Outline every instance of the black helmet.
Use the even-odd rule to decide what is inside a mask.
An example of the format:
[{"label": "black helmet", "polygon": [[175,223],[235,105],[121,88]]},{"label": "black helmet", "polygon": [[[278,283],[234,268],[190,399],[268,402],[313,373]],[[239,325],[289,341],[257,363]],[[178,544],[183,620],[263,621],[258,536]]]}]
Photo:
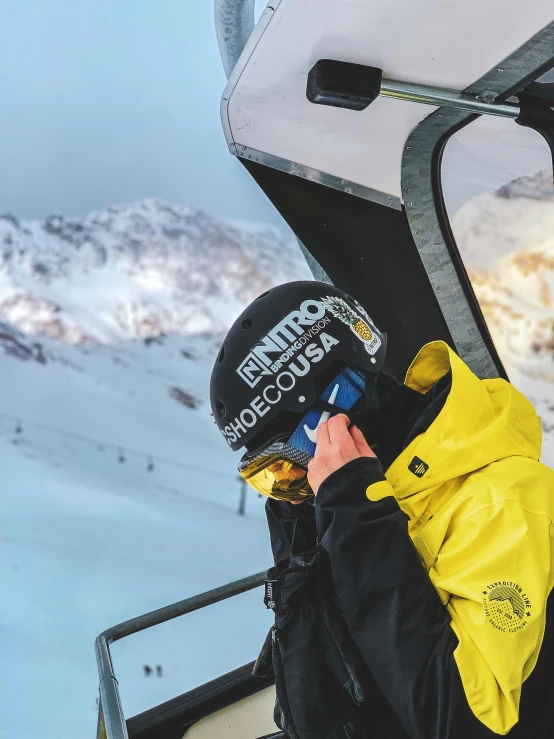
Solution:
[{"label": "black helmet", "polygon": [[347,294],[331,285],[312,281],[298,281],[278,286],[261,295],[247,307],[229,330],[212,371],[210,393],[213,416],[218,427],[232,450],[237,450],[246,445],[282,413],[303,414],[317,399],[317,379],[329,365],[339,363],[374,373],[382,369],[386,351],[386,334],[379,332],[361,305]]}]

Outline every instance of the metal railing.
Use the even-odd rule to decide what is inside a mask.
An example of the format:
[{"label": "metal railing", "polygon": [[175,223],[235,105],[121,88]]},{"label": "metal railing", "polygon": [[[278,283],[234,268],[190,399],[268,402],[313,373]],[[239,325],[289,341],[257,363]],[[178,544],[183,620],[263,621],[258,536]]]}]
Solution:
[{"label": "metal railing", "polygon": [[97,739],[128,739],[126,723],[122,708],[118,685],[113,666],[110,650],[110,645],[115,641],[149,628],[251,590],[262,585],[266,577],[266,573],[262,572],[178,602],[126,621],[103,632],[96,638],[95,647],[99,673],[99,710],[97,732]]}]

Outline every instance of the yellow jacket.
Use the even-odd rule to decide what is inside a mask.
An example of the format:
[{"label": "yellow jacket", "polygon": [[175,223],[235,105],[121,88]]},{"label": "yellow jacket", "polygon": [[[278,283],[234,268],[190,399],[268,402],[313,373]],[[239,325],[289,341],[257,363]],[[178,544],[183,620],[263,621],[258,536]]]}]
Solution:
[{"label": "yellow jacket", "polygon": [[505,734],[517,723],[522,685],[536,666],[545,631],[547,600],[554,583],[553,561],[554,533],[554,472],[538,461],[541,451],[541,423],[529,400],[503,379],[479,380],[456,354],[442,341],[424,346],[408,370],[405,385],[424,394],[451,369],[452,387],[443,409],[425,433],[415,438],[387,470],[386,479],[370,485],[366,494],[370,501],[379,501],[393,494],[402,511],[409,517],[408,531],[443,605],[447,608],[458,643],[454,655],[469,705],[476,717],[494,733]]}]

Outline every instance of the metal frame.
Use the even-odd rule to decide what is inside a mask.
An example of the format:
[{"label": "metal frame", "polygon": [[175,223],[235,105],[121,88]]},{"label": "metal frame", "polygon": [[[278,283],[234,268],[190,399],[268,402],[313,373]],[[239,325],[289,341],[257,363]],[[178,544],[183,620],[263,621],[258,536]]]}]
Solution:
[{"label": "metal frame", "polygon": [[115,641],[149,628],[251,590],[262,585],[266,577],[266,573],[262,572],[195,596],[124,622],[101,633],[96,639],[95,646],[99,675],[99,709],[97,733],[97,739],[128,739],[128,734],[120,698],[119,689],[111,657],[110,646]]},{"label": "metal frame", "polygon": [[254,29],[255,23],[255,0],[215,0],[214,7],[215,25],[219,49],[226,76],[229,77]]},{"label": "metal frame", "polygon": [[221,121],[224,135],[230,149],[231,153],[235,154],[234,145],[234,141],[228,115],[228,105],[229,99],[250,59],[257,45],[274,15],[275,11],[281,3],[281,0],[273,0],[272,4],[266,7],[245,44],[236,64],[228,76],[228,82],[222,97],[220,104],[220,109]]},{"label": "metal frame", "polygon": [[[448,140],[455,132],[476,119],[475,113],[442,107],[418,124],[406,141],[401,168],[401,181],[408,221],[416,245],[448,327],[455,341],[459,354],[479,377],[496,377],[501,364],[490,336],[483,336],[475,316],[481,312],[465,272],[457,266],[461,263],[450,227],[443,198],[440,177],[440,168],[442,153]],[[492,94],[500,99],[505,98],[554,65],[554,21],[529,40],[490,71],[464,91],[464,95],[479,99]]]},{"label": "metal frame", "polygon": [[247,160],[253,161],[292,175],[297,176],[352,195],[401,211],[402,207],[401,200],[397,197],[350,181],[298,163],[242,145],[230,144],[230,151],[238,157]]},{"label": "metal frame", "polygon": [[467,91],[461,92],[448,89],[386,79],[382,79],[379,96],[388,97],[416,103],[464,110],[469,112],[511,118],[515,119],[519,116],[520,108],[518,104],[495,103],[498,93],[488,90],[481,90],[476,94],[471,94]]},{"label": "metal frame", "polygon": [[[382,80],[380,95],[417,103],[437,105],[438,109],[416,126],[406,141],[402,163],[401,186],[410,230],[446,322],[460,355],[479,377],[498,377],[504,371],[458,253],[448,222],[440,185],[440,157],[449,136],[481,114],[501,116],[517,119],[520,111],[519,105],[505,102],[509,95],[554,66],[554,21],[538,33],[479,80],[462,92],[393,80]],[[374,202],[401,210],[404,206],[399,198],[298,163],[241,145],[234,141],[228,116],[229,99],[281,0],[275,0],[266,10],[255,28],[230,76],[221,103],[223,129],[231,152],[239,158],[256,162]]]}]

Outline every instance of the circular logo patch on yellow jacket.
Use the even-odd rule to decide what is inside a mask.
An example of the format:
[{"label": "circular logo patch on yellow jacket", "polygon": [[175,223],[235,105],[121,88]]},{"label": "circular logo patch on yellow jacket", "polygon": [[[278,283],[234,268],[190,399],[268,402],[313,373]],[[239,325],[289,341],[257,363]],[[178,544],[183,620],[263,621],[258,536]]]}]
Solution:
[{"label": "circular logo patch on yellow jacket", "polygon": [[499,581],[487,585],[483,592],[483,606],[486,618],[490,624],[500,632],[513,633],[525,628],[531,615],[531,603],[526,593],[516,581]]}]

